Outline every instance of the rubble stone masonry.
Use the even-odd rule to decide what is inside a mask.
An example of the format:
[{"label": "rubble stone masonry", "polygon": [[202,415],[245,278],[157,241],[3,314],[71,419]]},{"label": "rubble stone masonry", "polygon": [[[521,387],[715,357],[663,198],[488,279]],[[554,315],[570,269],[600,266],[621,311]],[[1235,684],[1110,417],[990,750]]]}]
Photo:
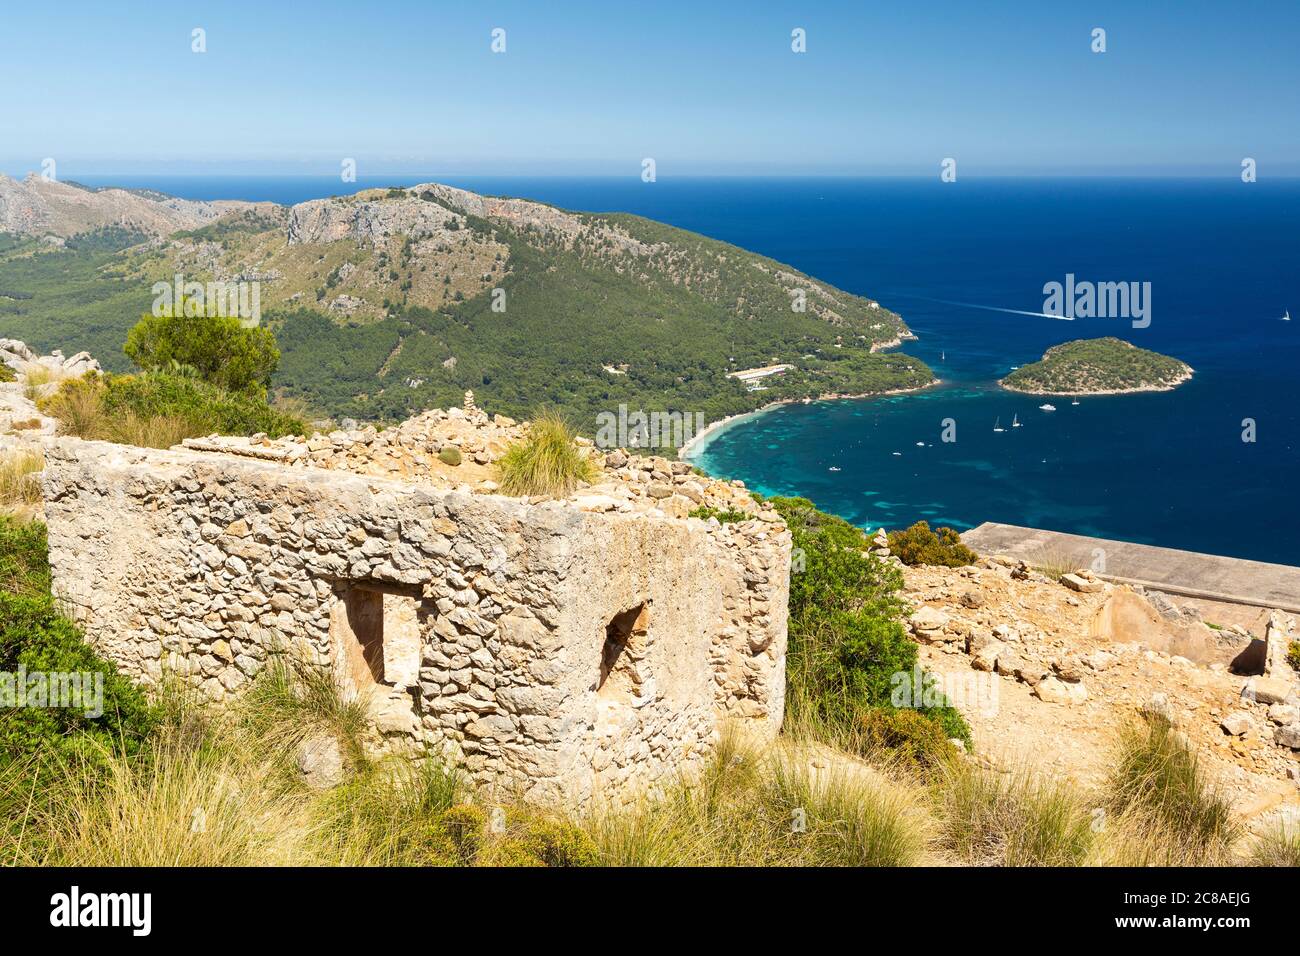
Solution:
[{"label": "rubble stone masonry", "polygon": [[[437,485],[414,477],[365,474],[214,448],[158,451],[63,437],[46,441],[45,506],[54,589],[96,648],[145,683],[171,672],[219,702],[238,694],[278,652],[332,670],[347,692],[366,696],[386,747],[427,747],[466,769],[477,783],[511,786],[533,801],[580,805],[599,795],[617,800],[687,775],[707,758],[727,721],[764,739],[776,735],[783,714],[790,535],[774,513],[752,505],[752,519],[728,523],[682,516],[682,508],[728,485],[632,462],[608,480],[617,495],[540,501]],[[654,492],[653,471],[669,490]]]}]

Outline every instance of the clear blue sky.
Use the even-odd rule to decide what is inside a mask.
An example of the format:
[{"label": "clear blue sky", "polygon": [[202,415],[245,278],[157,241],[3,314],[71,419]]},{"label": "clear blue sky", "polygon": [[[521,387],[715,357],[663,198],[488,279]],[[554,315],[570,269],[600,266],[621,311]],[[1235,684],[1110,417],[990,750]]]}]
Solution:
[{"label": "clear blue sky", "polygon": [[[61,178],[117,172],[235,172],[334,175],[343,156],[357,158],[362,174],[437,171],[462,174],[639,174],[642,157],[655,157],[660,177],[675,174],[935,174],[943,157],[956,157],[962,175],[1073,172],[1236,175],[1242,156],[1255,157],[1263,175],[1300,174],[1300,1],[1257,2],[1037,2],[775,3],[419,2],[95,2],[8,4],[0,16],[0,171],[23,172],[54,156]],[[494,55],[488,47],[493,27],[506,29],[507,53]],[[791,53],[790,31],[806,29],[808,53]],[[1090,52],[1092,28],[1107,30],[1107,53]],[[207,53],[191,53],[191,29],[206,29]]]}]

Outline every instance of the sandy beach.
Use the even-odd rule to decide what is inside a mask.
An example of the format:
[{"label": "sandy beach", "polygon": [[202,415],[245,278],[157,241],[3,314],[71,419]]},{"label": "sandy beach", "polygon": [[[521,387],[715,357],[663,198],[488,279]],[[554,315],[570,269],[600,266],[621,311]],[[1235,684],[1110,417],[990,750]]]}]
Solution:
[{"label": "sandy beach", "polygon": [[[680,460],[689,460],[699,454],[707,444],[708,439],[727,427],[762,414],[775,408],[785,405],[802,403],[803,399],[791,399],[773,401],[752,411],[725,417],[709,424],[701,431],[677,449],[677,455]],[[886,391],[860,394],[828,394],[820,396],[812,401],[824,401],[862,399],[919,392],[942,384],[942,379],[935,378],[927,384],[912,388],[891,389]]]}]

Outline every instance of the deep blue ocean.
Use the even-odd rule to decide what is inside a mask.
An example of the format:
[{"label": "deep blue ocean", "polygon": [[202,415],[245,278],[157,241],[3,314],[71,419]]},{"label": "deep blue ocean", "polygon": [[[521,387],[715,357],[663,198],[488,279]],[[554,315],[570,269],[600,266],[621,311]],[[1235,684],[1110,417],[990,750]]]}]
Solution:
[{"label": "deep blue ocean", "polygon": [[[523,196],[578,210],[633,212],[722,239],[786,262],[839,287],[877,299],[902,315],[920,338],[903,349],[933,365],[942,386],[913,395],[783,406],[718,432],[698,458],[704,468],[770,494],[800,494],[860,525],[896,527],[921,519],[965,529],[990,520],[1300,565],[1300,383],[1300,181],[1053,179],[918,180],[902,179],[701,179],[679,180],[439,177],[432,175],[340,183],[337,178],[75,177],[91,184],[147,186],[190,198],[267,199],[287,203],[374,186],[438,180],[482,192]],[[1111,334],[1184,360],[1197,371],[1194,380],[1169,393],[1051,400],[1057,412],[1038,411],[1045,399],[1002,392],[995,380],[1061,341]],[[1064,281],[1067,273],[1095,282],[1151,282],[1151,325],[1137,330],[1128,319],[1091,318],[1065,322],[949,303],[1042,312],[1045,282]],[[956,442],[940,442],[943,419],[956,420]],[[1243,419],[1255,420],[1255,442],[1243,442]],[[1024,427],[994,433],[995,420],[1008,427],[1015,415]]]}]

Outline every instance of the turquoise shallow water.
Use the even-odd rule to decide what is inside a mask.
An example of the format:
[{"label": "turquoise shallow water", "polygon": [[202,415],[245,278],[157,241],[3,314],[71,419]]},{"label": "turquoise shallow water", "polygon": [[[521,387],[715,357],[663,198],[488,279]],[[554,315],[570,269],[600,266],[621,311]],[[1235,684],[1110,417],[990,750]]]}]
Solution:
[{"label": "turquoise shallow water", "polygon": [[[956,202],[916,189],[909,212],[889,184],[844,185],[843,201],[875,209],[872,233],[828,227],[860,256],[861,274],[853,276],[846,249],[829,250],[827,267],[806,256],[798,265],[848,288],[874,295],[903,314],[921,338],[903,349],[931,363],[944,384],[913,395],[783,406],[716,432],[697,453],[697,463],[712,473],[737,478],[766,494],[800,494],[858,524],[900,527],[919,519],[966,529],[989,520],[1300,565],[1300,510],[1294,501],[1300,463],[1295,371],[1300,354],[1300,325],[1277,321],[1289,302],[1299,302],[1296,185],[1250,196],[1219,183],[1082,183],[1073,184],[998,184]],[[1172,392],[1070,399],[1015,395],[997,387],[997,378],[1062,340],[1110,334],[1182,358],[1198,371],[1193,380]],[[1116,318],[1062,322],[948,305],[936,299],[1040,310],[1043,284],[1070,272],[1099,281],[1152,281],[1152,324],[1144,330]],[[1243,419],[1255,420],[1256,442],[1242,442]],[[946,419],[955,422],[956,442],[940,441]],[[1058,411],[1037,410],[1046,401]]]}]

